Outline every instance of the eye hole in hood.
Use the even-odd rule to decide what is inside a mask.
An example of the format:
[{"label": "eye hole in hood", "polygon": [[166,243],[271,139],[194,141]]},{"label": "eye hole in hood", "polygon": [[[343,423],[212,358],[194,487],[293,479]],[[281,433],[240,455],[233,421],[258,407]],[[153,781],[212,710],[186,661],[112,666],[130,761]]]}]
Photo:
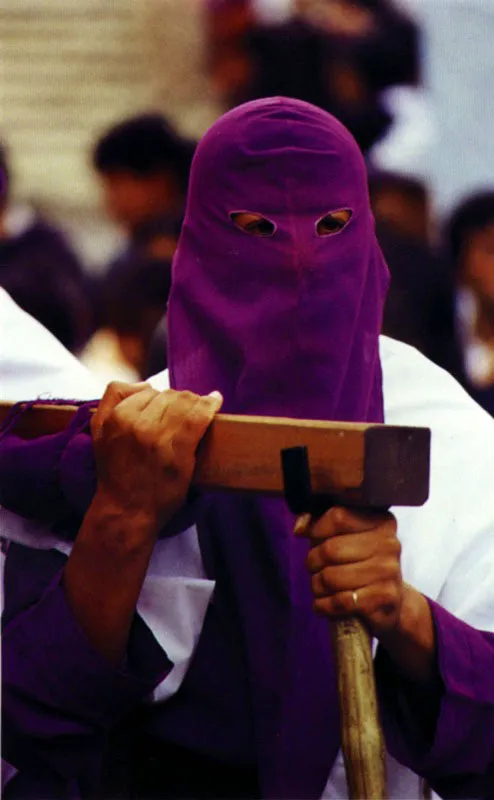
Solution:
[{"label": "eye hole in hood", "polygon": [[229,215],[233,223],[245,233],[250,235],[264,238],[273,236],[276,230],[276,225],[270,220],[255,212],[243,211],[231,212]]},{"label": "eye hole in hood", "polygon": [[352,216],[352,211],[349,209],[342,209],[336,211],[327,213],[316,222],[316,232],[318,236],[330,236],[341,232],[348,224]]}]

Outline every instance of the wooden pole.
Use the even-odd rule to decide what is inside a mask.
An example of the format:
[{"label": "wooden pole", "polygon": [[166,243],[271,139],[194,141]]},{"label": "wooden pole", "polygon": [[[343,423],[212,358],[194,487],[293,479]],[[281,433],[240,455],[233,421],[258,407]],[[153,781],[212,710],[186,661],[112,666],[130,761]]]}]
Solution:
[{"label": "wooden pole", "polygon": [[380,722],[373,664],[371,639],[363,624],[356,617],[331,623],[332,639],[337,668],[338,693],[340,706],[342,751],[350,800],[388,800],[387,790],[384,737]]}]

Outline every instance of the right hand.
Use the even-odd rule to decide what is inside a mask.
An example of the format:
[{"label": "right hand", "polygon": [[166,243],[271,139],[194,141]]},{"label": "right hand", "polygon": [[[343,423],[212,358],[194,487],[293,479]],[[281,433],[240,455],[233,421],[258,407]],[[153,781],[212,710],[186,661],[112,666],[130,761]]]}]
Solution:
[{"label": "right hand", "polygon": [[156,533],[179,509],[184,503],[194,471],[197,446],[222,404],[222,396],[218,393],[203,397],[189,392],[165,391],[160,393],[147,384],[129,385],[115,382],[109,385],[93,417],[91,424],[97,466],[98,484],[97,494],[107,507],[137,518]]}]

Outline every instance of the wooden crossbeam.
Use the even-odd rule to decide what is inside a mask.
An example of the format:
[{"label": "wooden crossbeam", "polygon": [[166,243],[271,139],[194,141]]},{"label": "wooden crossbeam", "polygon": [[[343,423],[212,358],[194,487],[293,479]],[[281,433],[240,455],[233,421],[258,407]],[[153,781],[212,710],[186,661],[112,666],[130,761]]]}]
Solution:
[{"label": "wooden crossbeam", "polygon": [[[284,488],[280,452],[287,447],[306,446],[308,450],[311,484],[314,495],[331,498],[332,502],[349,506],[384,508],[392,506],[419,506],[427,500],[429,488],[429,469],[430,431],[424,428],[286,419],[218,414],[199,446],[194,484],[200,488],[257,492],[275,496],[283,494]],[[15,427],[15,433],[26,439],[59,432],[67,426],[77,410],[75,406],[37,403],[21,415]],[[0,402],[0,425],[6,418],[13,404]]]}]

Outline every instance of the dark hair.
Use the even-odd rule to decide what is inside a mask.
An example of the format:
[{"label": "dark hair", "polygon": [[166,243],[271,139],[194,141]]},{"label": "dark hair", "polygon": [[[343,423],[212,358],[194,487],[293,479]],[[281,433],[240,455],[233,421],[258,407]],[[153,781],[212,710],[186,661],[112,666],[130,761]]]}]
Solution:
[{"label": "dark hair", "polygon": [[156,314],[156,324],[159,318],[165,311],[171,284],[171,262],[156,258],[144,258],[134,257],[120,265],[118,269],[112,271],[103,279],[101,294],[103,324],[122,334],[140,334],[146,326],[147,315]]},{"label": "dark hair", "polygon": [[457,207],[451,216],[446,228],[445,240],[454,263],[458,262],[466,240],[474,233],[494,223],[494,191],[486,191],[473,195]]},{"label": "dark hair", "polygon": [[184,187],[187,183],[190,167],[196,143],[180,137],[161,114],[149,113],[131,117],[123,121],[110,129],[97,141],[93,153],[93,165],[97,171],[104,174],[113,172],[126,171],[145,177],[164,169],[172,168]]}]

